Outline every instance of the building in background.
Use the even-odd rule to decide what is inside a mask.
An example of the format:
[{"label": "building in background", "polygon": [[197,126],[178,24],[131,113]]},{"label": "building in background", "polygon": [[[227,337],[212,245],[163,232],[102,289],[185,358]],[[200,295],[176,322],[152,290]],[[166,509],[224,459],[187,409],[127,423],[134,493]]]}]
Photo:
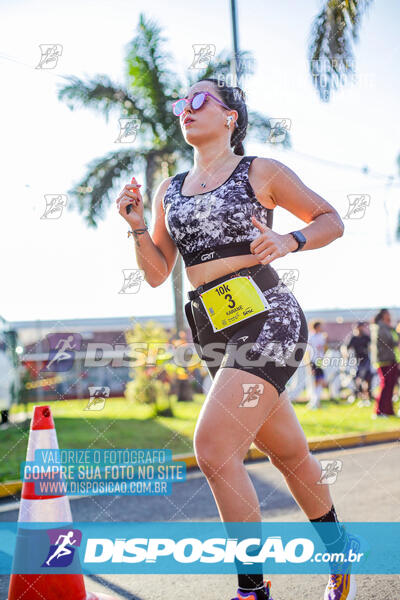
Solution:
[{"label": "building in background", "polygon": [[[132,329],[133,322],[131,317],[117,317],[113,318],[96,318],[36,321],[15,321],[7,324],[7,329],[14,332],[14,348],[19,348],[19,359],[27,375],[23,382],[27,392],[25,401],[39,402],[90,397],[89,386],[101,386],[110,388],[110,397],[122,396],[127,382],[131,377],[131,368],[123,363],[127,359],[125,331]],[[307,321],[320,320],[328,336],[328,344],[332,354],[338,353],[341,345],[351,336],[353,328],[358,321],[369,321],[378,309],[336,309],[332,310],[305,311]],[[66,353],[73,357],[66,370],[56,370],[54,359],[55,349],[51,354],[49,342],[50,337],[56,340],[60,351],[66,344]],[[307,386],[307,369],[299,368],[290,382],[289,392],[292,399],[302,389]],[[154,321],[160,324],[172,335],[174,328],[174,316],[155,316],[135,318],[134,322],[143,323],[147,321]],[[389,308],[395,322],[400,321],[400,308]],[[192,340],[190,329],[186,328],[188,339]],[[45,368],[53,358],[53,362],[50,369]],[[67,343],[68,336],[75,336]]]}]

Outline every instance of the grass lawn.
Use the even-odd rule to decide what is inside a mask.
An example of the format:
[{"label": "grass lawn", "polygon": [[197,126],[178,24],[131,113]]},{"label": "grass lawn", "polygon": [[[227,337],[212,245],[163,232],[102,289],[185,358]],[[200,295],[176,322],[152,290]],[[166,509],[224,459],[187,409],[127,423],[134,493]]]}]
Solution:
[{"label": "grass lawn", "polygon": [[[102,411],[84,411],[88,400],[77,400],[49,403],[55,422],[58,440],[60,448],[160,448],[171,449],[173,453],[194,453],[192,440],[196,422],[205,396],[198,393],[190,403],[178,403],[174,397],[173,401],[174,417],[162,417],[150,418],[152,413],[151,407],[129,402],[122,398],[108,399]],[[304,403],[294,403],[293,405],[307,438],[355,432],[380,431],[400,428],[400,419],[393,417],[375,420],[371,419],[372,407],[361,407],[343,402],[337,404],[323,400],[321,409],[309,412]],[[19,469],[20,462],[25,460],[29,431],[30,421],[27,420],[0,431],[0,481],[20,478]],[[26,410],[22,405],[12,406],[11,414]],[[27,410],[31,414],[34,405],[28,403]],[[400,406],[395,406],[396,412]]]}]

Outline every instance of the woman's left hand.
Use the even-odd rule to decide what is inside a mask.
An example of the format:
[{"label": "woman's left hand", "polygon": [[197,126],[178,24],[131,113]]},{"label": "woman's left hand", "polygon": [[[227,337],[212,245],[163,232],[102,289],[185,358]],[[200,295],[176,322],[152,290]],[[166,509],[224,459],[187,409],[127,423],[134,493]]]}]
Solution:
[{"label": "woman's left hand", "polygon": [[282,257],[296,249],[297,243],[291,234],[282,235],[275,232],[267,226],[258,221],[254,216],[251,216],[253,225],[259,229],[260,235],[251,242],[250,247],[251,251],[261,264],[267,264],[278,258]]}]

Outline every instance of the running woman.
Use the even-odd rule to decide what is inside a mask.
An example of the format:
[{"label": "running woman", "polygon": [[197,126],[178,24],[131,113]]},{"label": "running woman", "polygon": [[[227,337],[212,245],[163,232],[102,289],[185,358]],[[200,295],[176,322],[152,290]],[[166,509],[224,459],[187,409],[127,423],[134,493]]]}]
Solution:
[{"label": "running woman", "polygon": [[[243,142],[248,124],[248,115],[243,90],[226,86],[217,80],[205,78],[192,85],[185,97],[173,103],[174,115],[179,116],[184,139],[194,150],[194,162],[190,170],[165,179],[160,184],[153,199],[153,225],[151,235],[143,217],[143,201],[137,185],[126,185],[116,201],[119,212],[132,228],[138,267],[144,271],[146,281],[153,287],[161,285],[171,273],[179,250],[184,259],[187,276],[192,286],[185,309],[197,349],[213,380],[197,422],[194,438],[194,447],[198,464],[208,481],[222,521],[228,523],[246,522],[251,532],[261,529],[261,512],[256,492],[243,461],[252,442],[269,457],[271,463],[280,470],[295,500],[311,522],[334,522],[335,534],[322,540],[330,552],[341,552],[348,537],[337,517],[328,485],[320,485],[321,464],[310,452],[306,438],[284,387],[302,360],[308,336],[306,319],[296,298],[281,281],[270,263],[291,252],[319,249],[343,235],[343,224],[336,210],[303,183],[292,170],[276,160],[244,155]],[[263,581],[262,564],[258,573],[238,573],[237,600],[270,600],[270,582]],[[354,575],[331,570],[324,600],[352,600],[355,596]],[[279,234],[272,229],[273,210],[278,206],[287,210],[307,224],[301,231]]]}]

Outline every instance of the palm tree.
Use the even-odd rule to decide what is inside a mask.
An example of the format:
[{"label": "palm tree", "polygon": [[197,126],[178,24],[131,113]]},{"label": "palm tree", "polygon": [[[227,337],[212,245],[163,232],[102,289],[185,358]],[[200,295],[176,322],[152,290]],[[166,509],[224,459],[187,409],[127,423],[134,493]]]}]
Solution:
[{"label": "palm tree", "polygon": [[[201,77],[230,76],[230,54],[224,51],[218,55],[215,65],[211,63],[206,68],[199,70],[188,70],[187,81],[181,82],[172,68],[173,58],[165,49],[160,27],[153,21],[140,14],[136,35],[128,45],[125,61],[125,84],[114,83],[107,75],[97,75],[86,82],[74,76],[65,77],[68,83],[58,90],[58,98],[66,102],[71,110],[80,106],[91,108],[103,114],[107,122],[112,111],[121,118],[138,119],[141,123],[133,146],[112,151],[104,156],[94,159],[89,163],[87,172],[78,184],[68,192],[71,203],[84,217],[89,227],[96,227],[121,188],[131,177],[133,173],[143,172],[145,180],[143,197],[146,217],[150,215],[153,191],[160,180],[175,173],[178,166],[191,162],[193,149],[185,143],[181,133],[179,121],[171,111],[171,103]],[[172,273],[175,308],[175,324],[178,331],[184,328],[183,302],[182,261],[179,255]],[[266,116],[249,110],[249,122],[248,135],[265,143],[270,137],[272,124]],[[240,52],[241,64],[251,64],[250,53]],[[287,134],[279,143],[284,146],[290,146],[290,140]],[[246,75],[252,73],[252,67],[244,70]]]},{"label": "palm tree", "polygon": [[326,0],[321,10],[312,23],[309,50],[309,68],[313,83],[323,101],[329,101],[333,89],[337,89],[341,80],[354,74],[354,65],[353,42],[357,42],[360,24],[363,16],[373,0]]},{"label": "palm tree", "polygon": [[[326,0],[321,10],[312,23],[308,56],[309,60],[309,68],[313,83],[322,101],[329,102],[332,90],[336,90],[346,77],[354,75],[354,65],[353,42],[357,42],[362,17],[374,0]],[[396,239],[400,242],[400,214],[399,212],[396,230]],[[400,153],[397,159],[398,168],[400,176]]]}]

